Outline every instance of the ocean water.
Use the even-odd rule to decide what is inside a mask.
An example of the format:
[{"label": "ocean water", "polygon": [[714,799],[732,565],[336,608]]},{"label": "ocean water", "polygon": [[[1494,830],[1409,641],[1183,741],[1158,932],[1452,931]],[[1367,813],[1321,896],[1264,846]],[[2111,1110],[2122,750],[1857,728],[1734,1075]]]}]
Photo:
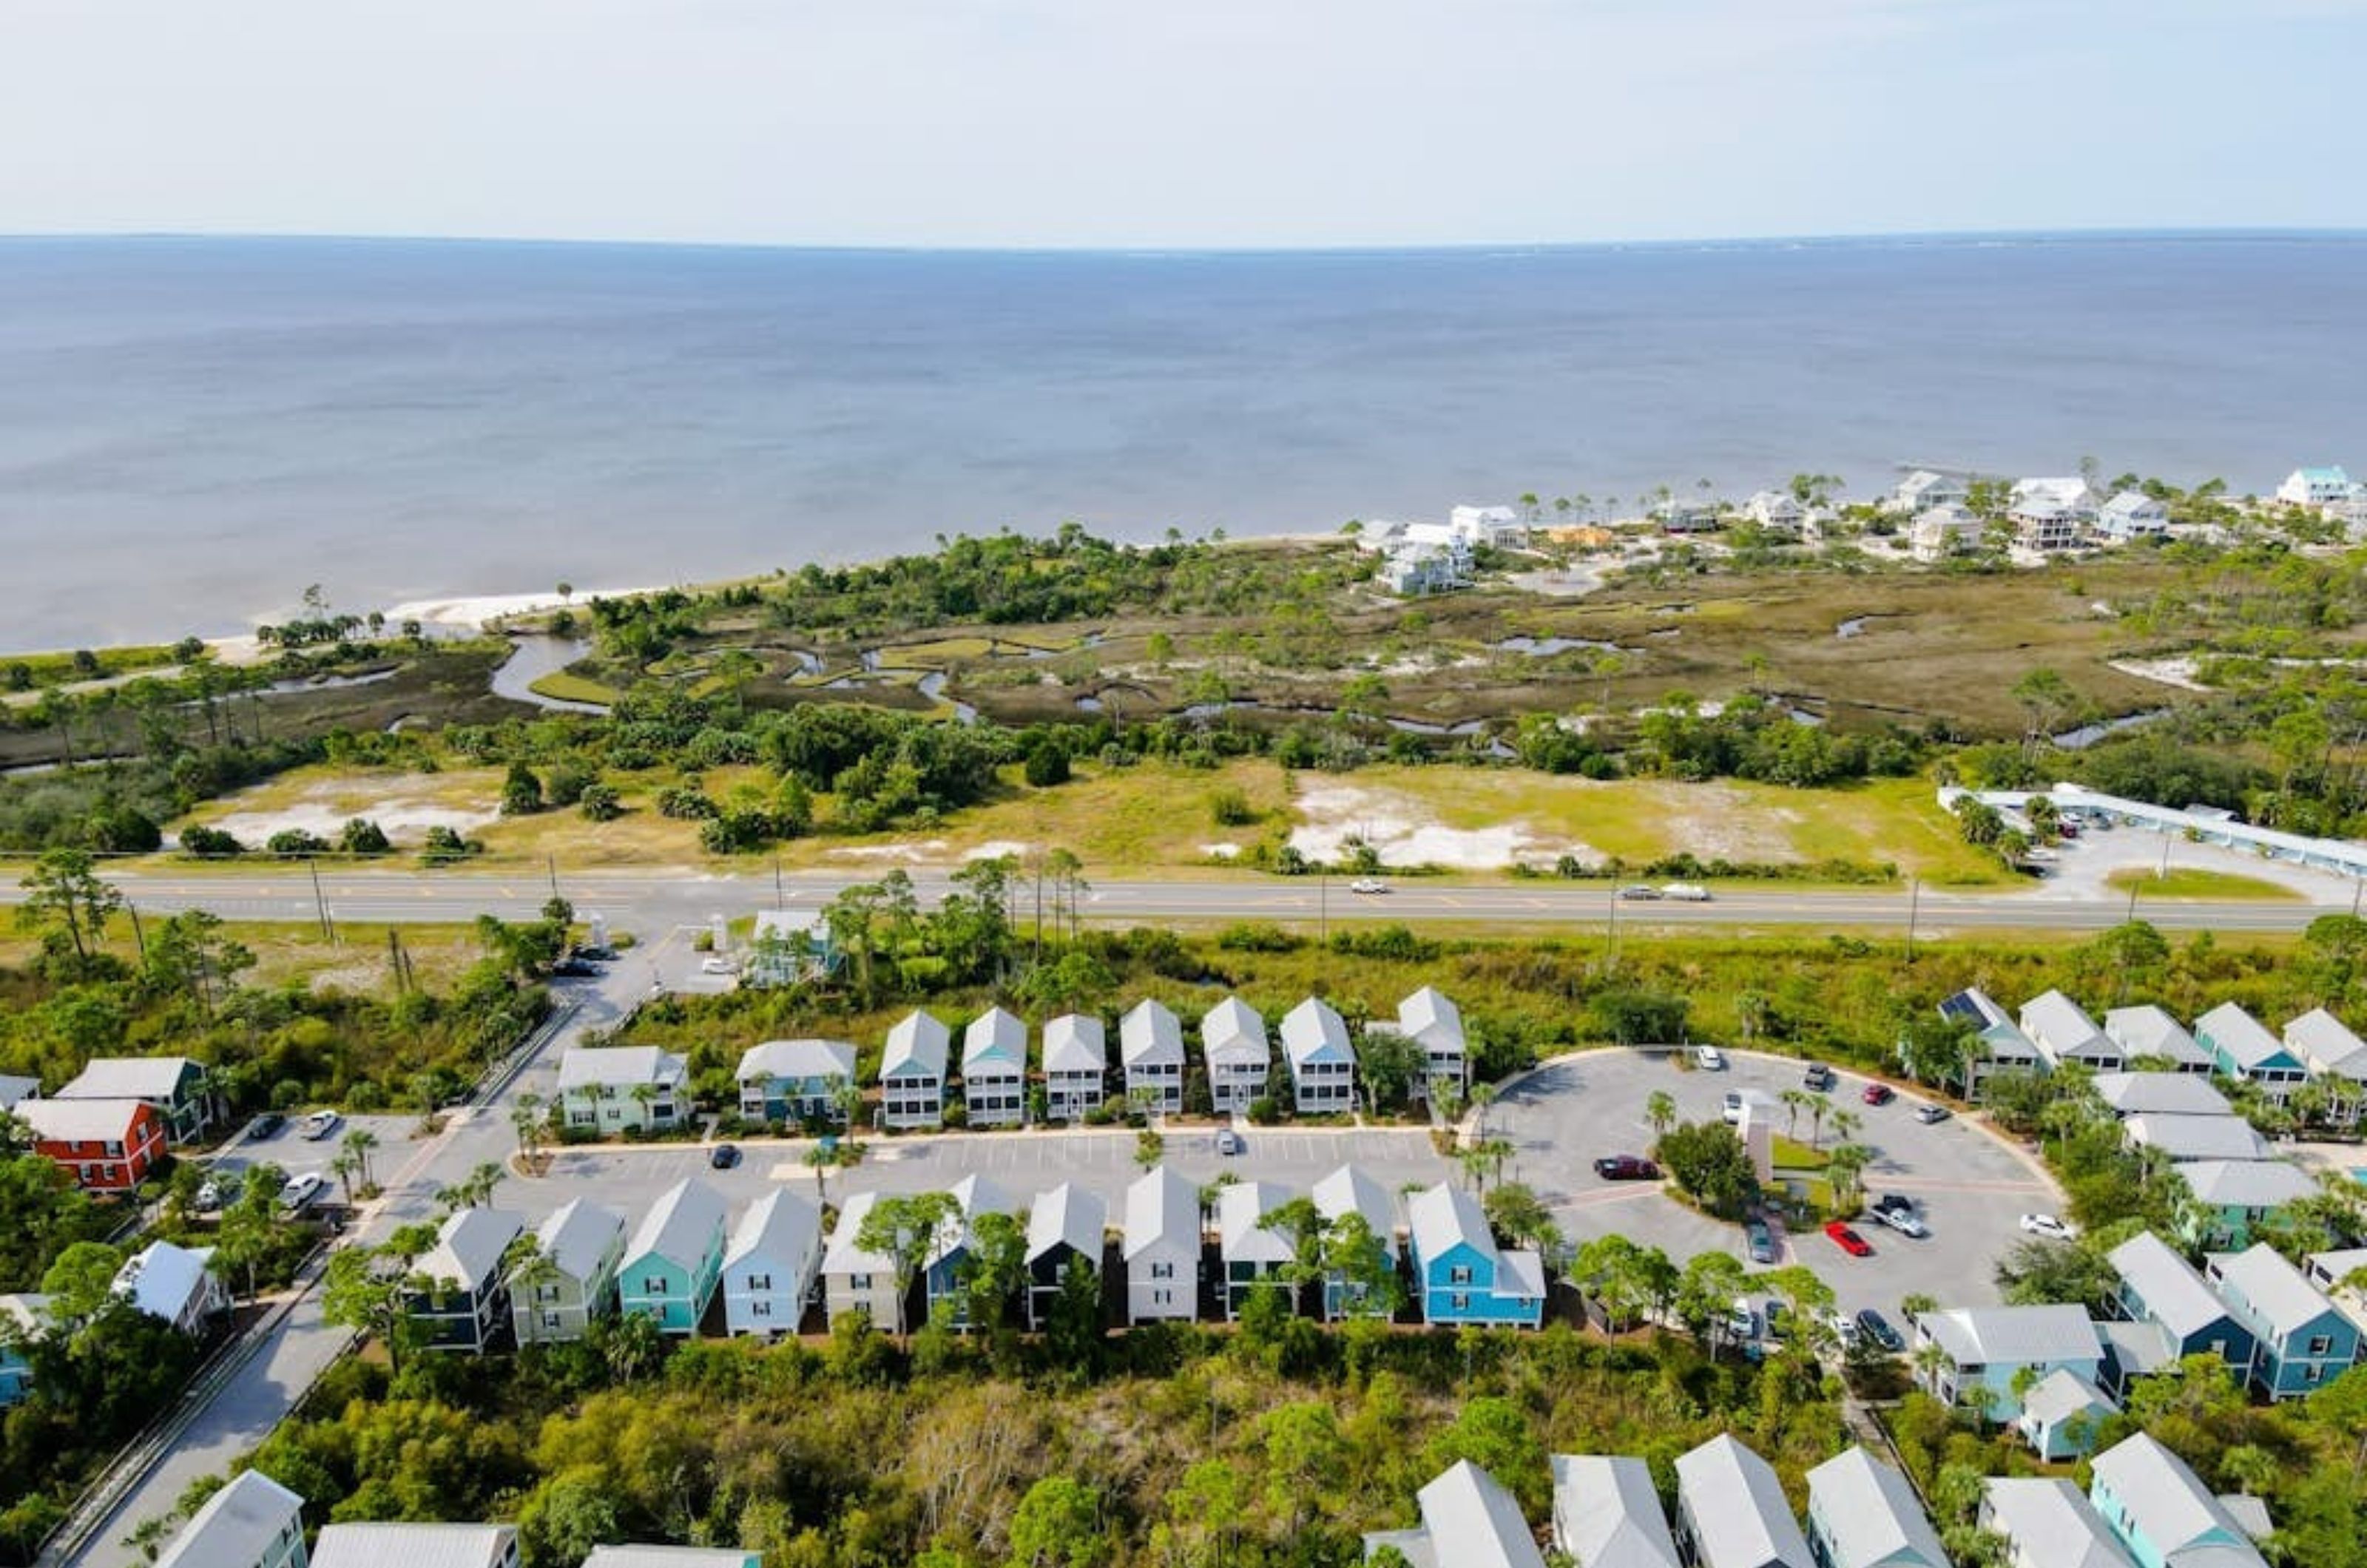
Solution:
[{"label": "ocean water", "polygon": [[1743,493],[1806,468],[1840,474],[1863,495],[1911,461],[2062,473],[2092,454],[2106,467],[2263,491],[2299,462],[2367,461],[2367,236],[2082,236],[1301,254],[931,254],[294,240],[0,240],[0,647],[55,647],[243,628],[288,614],[309,582],[353,611],[440,596],[646,584],[877,556],[957,531],[1050,528],[1070,518],[1119,536],[1314,529],[1534,492],[1632,500],[1660,484]]}]

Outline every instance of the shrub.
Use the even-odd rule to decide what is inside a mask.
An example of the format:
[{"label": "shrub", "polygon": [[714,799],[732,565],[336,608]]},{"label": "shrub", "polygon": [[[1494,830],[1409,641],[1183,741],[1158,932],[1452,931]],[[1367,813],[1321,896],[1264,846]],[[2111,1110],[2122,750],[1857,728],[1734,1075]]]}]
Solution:
[{"label": "shrub", "polygon": [[326,840],[304,829],[289,829],[270,835],[266,846],[269,852],[282,859],[297,859],[311,858],[328,852],[332,848]]},{"label": "shrub", "polygon": [[1069,753],[1058,741],[1048,737],[1038,741],[1028,752],[1024,766],[1024,777],[1030,786],[1041,788],[1054,786],[1068,782],[1072,777]]},{"label": "shrub", "polygon": [[234,835],[221,829],[200,826],[186,829],[180,836],[180,844],[185,853],[200,858],[229,858],[243,854],[245,847]]},{"label": "shrub", "polygon": [[391,846],[387,835],[376,823],[365,818],[356,818],[345,822],[340,836],[340,846],[345,852],[359,856],[379,855],[389,852]]}]

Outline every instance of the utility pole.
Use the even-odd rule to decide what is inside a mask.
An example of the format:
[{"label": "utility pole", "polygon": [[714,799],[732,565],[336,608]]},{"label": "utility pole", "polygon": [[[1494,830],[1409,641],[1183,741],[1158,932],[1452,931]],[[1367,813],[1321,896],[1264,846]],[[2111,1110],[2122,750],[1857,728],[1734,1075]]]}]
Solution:
[{"label": "utility pole", "polygon": [[1914,960],[1914,946],[1920,901],[1920,876],[1910,878],[1910,897],[1907,926],[1905,959],[1909,965]]},{"label": "utility pole", "polygon": [[336,940],[334,927],[327,907],[319,874],[317,860],[308,859],[307,863],[315,894],[318,920],[323,936],[334,943]]},{"label": "utility pole", "polygon": [[135,940],[142,964],[145,965],[147,955],[142,921],[135,903],[127,901],[125,907],[134,929]]},{"label": "utility pole", "polygon": [[776,887],[776,909],[786,909],[786,902],[780,857],[776,851],[773,858],[773,867]]},{"label": "utility pole", "polygon": [[1328,944],[1328,870],[1319,870],[1319,941]]},{"label": "utility pole", "polygon": [[1615,972],[1618,956],[1618,919],[1619,907],[1618,886],[1614,880],[1611,890],[1606,974]]}]

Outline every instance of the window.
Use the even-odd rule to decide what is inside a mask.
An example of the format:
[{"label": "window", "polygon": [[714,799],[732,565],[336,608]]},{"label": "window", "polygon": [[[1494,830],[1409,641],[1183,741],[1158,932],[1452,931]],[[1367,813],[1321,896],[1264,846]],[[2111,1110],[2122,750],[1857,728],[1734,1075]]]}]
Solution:
[{"label": "window", "polygon": [[561,1288],[556,1284],[548,1283],[539,1285],[536,1289],[536,1299],[539,1302],[555,1302],[561,1298]]},{"label": "window", "polygon": [[1458,1312],[1467,1311],[1470,1306],[1471,1297],[1466,1293],[1455,1293],[1449,1298],[1452,1310]]},{"label": "window", "polygon": [[873,1276],[867,1272],[850,1275],[850,1288],[856,1292],[869,1292],[873,1287]]},{"label": "window", "polygon": [[747,1287],[750,1291],[765,1292],[773,1289],[771,1277],[768,1273],[762,1275],[752,1274],[748,1277]]},{"label": "window", "polygon": [[1468,1265],[1459,1265],[1450,1268],[1449,1283],[1453,1285],[1467,1285],[1473,1282],[1473,1270]]},{"label": "window", "polygon": [[540,1314],[542,1327],[549,1330],[556,1330],[561,1326],[561,1315],[554,1312],[545,1312]]},{"label": "window", "polygon": [[2307,1343],[2305,1354],[2312,1357],[2324,1357],[2331,1352],[2331,1337],[2327,1335],[2311,1336]]},{"label": "window", "polygon": [[760,1300],[752,1303],[751,1312],[753,1316],[759,1317],[769,1317],[771,1314],[771,1303]]},{"label": "window", "polygon": [[1161,1306],[1172,1304],[1172,1292],[1164,1288],[1154,1290],[1152,1296],[1153,1303]]},{"label": "window", "polygon": [[1171,1262],[1153,1262],[1150,1276],[1154,1280],[1169,1280],[1174,1278],[1174,1265]]},{"label": "window", "polygon": [[643,1281],[642,1293],[650,1295],[658,1295],[665,1293],[668,1288],[668,1282],[661,1277],[649,1277]]}]

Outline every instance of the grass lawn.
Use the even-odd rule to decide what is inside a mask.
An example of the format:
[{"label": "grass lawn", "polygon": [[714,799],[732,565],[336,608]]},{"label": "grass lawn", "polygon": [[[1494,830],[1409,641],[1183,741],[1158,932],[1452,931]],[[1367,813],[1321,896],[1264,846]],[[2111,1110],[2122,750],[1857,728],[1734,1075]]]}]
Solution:
[{"label": "grass lawn", "polygon": [[[333,986],[353,994],[391,994],[392,987],[388,931],[394,929],[421,986],[431,992],[447,991],[462,971],[483,954],[469,925],[405,924],[392,928],[380,924],[338,924],[334,942],[311,922],[226,921],[221,931],[255,953],[256,966],[240,976],[240,985],[260,988],[298,983],[315,989]],[[10,926],[0,926],[0,965],[20,965],[38,955],[39,942]],[[138,945],[129,919],[112,920],[104,948],[134,966],[140,962]]]},{"label": "grass lawn", "polygon": [[2137,892],[2141,898],[2148,897],[2219,900],[2300,901],[2302,895],[2281,884],[2243,874],[2197,867],[2173,867],[2164,875],[2142,867],[2125,867],[2110,873],[2106,881],[2115,889]]},{"label": "grass lawn", "polygon": [[530,683],[529,689],[538,694],[555,700],[612,705],[619,699],[621,694],[606,683],[561,671],[545,674]]}]

